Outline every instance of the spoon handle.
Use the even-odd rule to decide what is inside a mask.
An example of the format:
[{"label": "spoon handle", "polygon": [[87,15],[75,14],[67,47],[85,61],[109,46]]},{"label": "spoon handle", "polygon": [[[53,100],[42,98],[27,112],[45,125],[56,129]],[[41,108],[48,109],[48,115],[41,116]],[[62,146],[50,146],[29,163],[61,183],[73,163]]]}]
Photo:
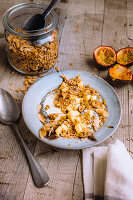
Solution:
[{"label": "spoon handle", "polygon": [[42,187],[46,185],[46,183],[47,185],[49,181],[49,177],[48,175],[45,171],[40,165],[33,155],[32,154],[28,148],[22,137],[22,136],[19,130],[17,125],[15,124],[13,124],[13,128],[14,128],[21,142],[27,156],[28,161],[29,165],[29,166],[31,170],[32,177],[34,182],[37,187]]},{"label": "spoon handle", "polygon": [[42,14],[43,17],[46,17],[51,11],[55,5],[59,0],[52,0],[48,7],[46,9]]}]

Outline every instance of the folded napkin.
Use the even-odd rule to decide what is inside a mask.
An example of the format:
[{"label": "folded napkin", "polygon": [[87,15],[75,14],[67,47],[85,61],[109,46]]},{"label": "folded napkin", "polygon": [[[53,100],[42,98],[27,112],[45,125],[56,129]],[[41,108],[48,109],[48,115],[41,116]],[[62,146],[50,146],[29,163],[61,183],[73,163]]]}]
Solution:
[{"label": "folded napkin", "polygon": [[117,140],[113,144],[109,144],[108,147],[94,147],[86,149],[83,150],[83,180],[84,184],[85,200],[103,199],[108,200],[133,200],[133,161],[131,158],[124,145],[121,141]]}]

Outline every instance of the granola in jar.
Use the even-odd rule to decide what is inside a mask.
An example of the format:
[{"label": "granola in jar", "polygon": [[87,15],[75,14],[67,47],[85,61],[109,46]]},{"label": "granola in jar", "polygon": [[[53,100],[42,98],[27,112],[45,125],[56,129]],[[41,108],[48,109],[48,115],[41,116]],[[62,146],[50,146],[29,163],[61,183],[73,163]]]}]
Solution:
[{"label": "granola in jar", "polygon": [[59,42],[57,36],[57,32],[58,31],[54,30],[51,35],[51,41],[45,44],[38,44],[32,45],[30,39],[29,41],[22,38],[22,37],[10,34],[7,39],[8,39],[8,43],[9,47],[7,51],[9,63],[16,68],[27,73],[41,72],[49,69],[53,67],[56,62],[58,55],[58,44]]},{"label": "granola in jar", "polygon": [[41,13],[45,10],[45,7],[39,4],[31,3],[23,3],[25,4],[20,4],[13,7],[8,10],[4,15],[3,19],[3,23],[5,30],[6,47],[8,60],[11,66],[18,71],[24,74],[31,75],[36,75],[45,72],[53,67],[57,60],[58,54],[59,36],[58,38],[57,22],[58,22],[56,13],[53,10],[45,19],[45,25],[43,29],[30,31],[25,31],[23,30],[27,22],[33,15]]}]

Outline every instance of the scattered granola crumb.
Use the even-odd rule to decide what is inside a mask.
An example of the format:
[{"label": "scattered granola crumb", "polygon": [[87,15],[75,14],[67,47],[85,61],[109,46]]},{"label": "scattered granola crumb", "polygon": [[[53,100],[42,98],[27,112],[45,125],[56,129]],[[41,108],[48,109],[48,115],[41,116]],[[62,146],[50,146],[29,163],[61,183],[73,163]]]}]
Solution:
[{"label": "scattered granola crumb", "polygon": [[128,149],[126,150],[130,153],[133,153],[133,152]]},{"label": "scattered granola crumb", "polygon": [[100,95],[99,97],[98,95],[98,99],[101,99]]},{"label": "scattered granola crumb", "polygon": [[10,85],[13,85],[13,82],[11,82]]},{"label": "scattered granola crumb", "polygon": [[38,77],[43,77],[43,75],[39,74]]},{"label": "scattered granola crumb", "polygon": [[78,33],[79,29],[79,25],[78,24],[75,26],[75,30],[74,33]]},{"label": "scattered granola crumb", "polygon": [[128,141],[130,141],[130,139],[125,139]]},{"label": "scattered granola crumb", "polygon": [[125,24],[120,25],[123,27],[127,26],[126,25],[126,22]]},{"label": "scattered granola crumb", "polygon": [[54,114],[49,114],[48,117],[52,120],[54,120],[58,118],[59,117],[59,113],[52,113]]},{"label": "scattered granola crumb", "polygon": [[57,63],[59,63],[59,60],[57,60]]},{"label": "scattered granola crumb", "polygon": [[132,24],[129,24],[129,26],[132,26]]},{"label": "scattered granola crumb", "polygon": [[9,88],[13,91],[15,91],[15,89],[13,88]]},{"label": "scattered granola crumb", "polygon": [[79,141],[75,142],[78,143],[79,143]]},{"label": "scattered granola crumb", "polygon": [[68,64],[71,66],[73,66],[73,63],[71,62]]},{"label": "scattered granola crumb", "polygon": [[16,73],[14,71],[10,73],[13,75]]},{"label": "scattered granola crumb", "polygon": [[60,71],[58,67],[55,67],[56,71],[59,72]]},{"label": "scattered granola crumb", "polygon": [[106,107],[107,104],[105,100],[103,100],[103,103]]},{"label": "scattered granola crumb", "polygon": [[18,100],[18,97],[14,97],[15,100]]},{"label": "scattered granola crumb", "polygon": [[94,71],[98,71],[98,69],[96,68],[94,68]]},{"label": "scattered granola crumb", "polygon": [[14,90],[17,92],[18,92],[21,90],[19,89]]},{"label": "scattered granola crumb", "polygon": [[51,106],[47,105],[45,106],[45,110],[47,110],[51,108],[49,107]]},{"label": "scattered granola crumb", "polygon": [[85,108],[85,105],[80,105],[78,109],[80,111],[78,112],[83,112]]},{"label": "scattered granola crumb", "polygon": [[26,92],[26,90],[21,90],[24,95]]},{"label": "scattered granola crumb", "polygon": [[70,142],[68,145],[71,146]]},{"label": "scattered granola crumb", "polygon": [[23,82],[24,86],[24,90],[22,90],[23,94],[27,93],[26,92],[27,90],[28,92],[28,90],[32,84],[36,82],[36,77],[34,76],[25,76],[25,81]]},{"label": "scattered granola crumb", "polygon": [[29,84],[28,83],[26,79],[23,83],[25,85]]}]

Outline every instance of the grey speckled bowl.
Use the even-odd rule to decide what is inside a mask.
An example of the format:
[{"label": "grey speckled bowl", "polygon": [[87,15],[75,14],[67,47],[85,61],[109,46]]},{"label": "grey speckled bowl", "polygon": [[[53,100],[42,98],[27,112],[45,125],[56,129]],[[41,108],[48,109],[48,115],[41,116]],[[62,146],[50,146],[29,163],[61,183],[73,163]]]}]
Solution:
[{"label": "grey speckled bowl", "polygon": [[[119,100],[117,95],[113,88],[105,81],[97,76],[91,74],[86,72],[80,71],[75,71],[77,70],[73,71],[61,71],[57,73],[57,72],[44,76],[31,86],[27,93],[25,94],[22,105],[22,112],[24,120],[27,126],[32,133],[39,139],[39,130],[42,126],[42,124],[38,119],[36,113],[37,115],[36,108],[37,104],[39,104],[41,100],[45,95],[47,93],[51,90],[58,87],[62,82],[62,78],[59,76],[63,73],[66,77],[71,78],[76,76],[80,74],[83,81],[84,85],[90,84],[91,87],[95,88],[106,101],[109,114],[109,116],[103,126],[94,134],[97,140],[98,141],[94,142],[88,139],[82,139],[84,140],[76,139],[69,139],[59,138],[55,140],[51,140],[44,138],[40,140],[43,142],[56,147],[64,149],[81,149],[89,147],[91,147],[98,144],[106,139],[114,133],[114,132],[117,128],[120,122],[121,116],[121,108]],[[108,126],[113,126],[113,128],[108,128]]]}]

